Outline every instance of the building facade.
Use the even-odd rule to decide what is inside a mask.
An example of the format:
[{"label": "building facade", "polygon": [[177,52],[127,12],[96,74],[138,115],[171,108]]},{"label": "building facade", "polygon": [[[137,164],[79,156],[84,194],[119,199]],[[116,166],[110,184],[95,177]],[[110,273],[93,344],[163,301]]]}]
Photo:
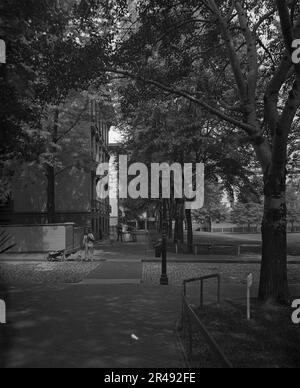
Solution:
[{"label": "building facade", "polygon": [[[80,113],[80,119],[75,118],[75,124],[71,125],[72,130],[61,140],[57,157],[59,162],[55,169],[55,223],[66,223],[71,222],[81,227],[91,227],[98,241],[109,234],[110,204],[108,199],[102,200],[98,197],[96,188],[98,183],[97,170],[99,163],[108,163],[110,158],[108,146],[111,117],[111,109],[96,100],[85,104],[86,109]],[[0,207],[0,225],[38,225],[48,224],[47,211],[47,176],[43,169],[33,166],[26,166],[26,172],[18,173],[14,178],[13,187],[10,199]],[[61,128],[62,133],[67,132],[65,128]]]},{"label": "building facade", "polygon": [[110,198],[102,199],[98,196],[97,187],[99,181],[102,177],[97,175],[97,169],[100,163],[109,163],[110,159],[109,146],[109,135],[110,123],[105,118],[104,109],[96,101],[91,104],[92,129],[91,130],[91,154],[94,168],[92,169],[91,180],[91,225],[95,235],[100,239],[109,235],[110,229],[110,217],[111,209],[109,199]]}]

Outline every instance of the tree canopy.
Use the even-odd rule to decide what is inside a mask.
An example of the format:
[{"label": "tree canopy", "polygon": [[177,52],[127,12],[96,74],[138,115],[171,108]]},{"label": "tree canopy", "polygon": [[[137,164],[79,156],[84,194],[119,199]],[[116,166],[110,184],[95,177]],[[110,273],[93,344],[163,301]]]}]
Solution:
[{"label": "tree canopy", "polygon": [[[263,193],[264,199],[264,211],[262,223],[263,255],[259,296],[263,299],[287,300],[289,295],[287,277],[287,212],[286,189],[287,175],[299,170],[300,64],[292,61],[295,40],[300,38],[300,6],[297,0],[231,0],[131,0],[89,0],[67,1],[45,0],[41,1],[27,0],[23,2],[4,0],[0,6],[6,22],[0,34],[8,43],[8,65],[1,68],[1,177],[9,177],[16,161],[32,162],[46,152],[56,154],[57,111],[50,131],[43,127],[45,112],[53,111],[66,101],[71,92],[87,90],[91,84],[99,88],[106,83],[112,92],[112,99],[119,114],[120,124],[127,136],[127,149],[132,152],[132,158],[140,158],[149,163],[154,160],[205,162],[208,182],[220,179],[231,197],[238,190],[240,198],[258,204]],[[256,174],[263,178],[261,183],[252,178]]]}]

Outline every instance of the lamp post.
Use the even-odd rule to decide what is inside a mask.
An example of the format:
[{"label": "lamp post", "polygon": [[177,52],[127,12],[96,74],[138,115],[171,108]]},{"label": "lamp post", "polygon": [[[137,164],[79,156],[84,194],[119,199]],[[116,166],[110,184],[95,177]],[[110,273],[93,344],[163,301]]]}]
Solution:
[{"label": "lamp post", "polygon": [[162,226],[162,272],[160,280],[160,284],[163,285],[168,285],[169,283],[168,277],[167,274],[167,218],[166,203],[166,199],[162,199],[162,205],[163,209],[162,214],[163,219]]}]

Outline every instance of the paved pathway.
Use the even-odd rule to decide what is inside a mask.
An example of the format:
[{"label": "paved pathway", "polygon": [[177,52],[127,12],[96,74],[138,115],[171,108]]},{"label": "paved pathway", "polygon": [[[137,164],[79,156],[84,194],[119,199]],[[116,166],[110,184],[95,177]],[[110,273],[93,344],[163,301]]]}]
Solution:
[{"label": "paved pathway", "polygon": [[123,284],[140,284],[142,280],[143,265],[142,263],[145,256],[145,249],[146,245],[141,243],[137,244],[127,243],[117,243],[113,244],[107,243],[97,244],[95,255],[96,261],[101,261],[101,263],[96,270],[92,271],[86,279],[81,283],[87,285],[105,285],[112,284],[110,285]]},{"label": "paved pathway", "polygon": [[180,287],[164,287],[157,285],[150,286],[141,284],[142,274],[142,256],[146,246],[139,244],[125,247],[125,245],[105,246],[98,247],[96,258],[106,262],[99,262],[99,266],[81,284],[52,287],[33,286],[24,288],[12,288],[5,293],[8,313],[8,325],[1,327],[2,336],[1,351],[3,365],[7,367],[54,367],[135,368],[155,368],[159,367],[180,368],[185,366],[181,353],[178,348],[175,330],[177,320],[180,314]]},{"label": "paved pathway", "polygon": [[129,261],[130,262],[124,261],[115,262],[107,261],[98,266],[98,268],[90,273],[88,277],[81,283],[84,284],[140,284],[142,281],[142,277],[143,265],[141,261],[135,261],[137,262]]},{"label": "paved pathway", "polygon": [[[98,244],[95,255],[96,261],[109,262],[161,262],[161,258],[155,258],[154,251],[148,244],[142,243],[134,244],[136,243],[115,243],[112,245],[107,240],[106,242]],[[232,255],[203,254],[196,256],[184,254],[177,254],[168,252],[168,262],[175,263],[220,263],[229,264],[233,263],[246,264],[260,264],[261,260],[261,256],[257,254],[242,254],[240,257]],[[0,262],[26,263],[45,262],[45,254],[5,254],[0,256]],[[288,256],[288,260],[290,264],[300,264],[300,257],[294,256]]]},{"label": "paved pathway", "polygon": [[0,329],[6,339],[1,348],[2,363],[7,367],[56,367],[130,368],[185,367],[176,343],[175,324],[180,312],[180,289],[175,287],[163,288],[159,286],[151,287],[139,285],[108,285],[76,285],[52,288],[35,287],[30,289],[12,289],[7,303],[8,313],[8,325]]},{"label": "paved pathway", "polygon": [[[139,284],[142,276],[142,262],[145,245],[116,245],[112,247],[105,245],[99,247],[96,255],[100,265],[82,283],[74,285],[62,285],[53,287],[35,286],[18,287],[0,291],[0,298],[7,300],[8,324],[0,327],[0,366],[11,367],[59,367],[84,368],[88,367],[99,368],[171,368],[184,367],[182,356],[178,348],[175,333],[176,322],[180,315],[181,305],[181,287]],[[245,286],[225,284],[222,293],[224,299],[244,297]],[[208,301],[213,301],[215,297],[215,289],[209,287],[205,289]],[[198,303],[199,289],[196,289],[192,302]],[[295,292],[300,293],[299,287]]]}]

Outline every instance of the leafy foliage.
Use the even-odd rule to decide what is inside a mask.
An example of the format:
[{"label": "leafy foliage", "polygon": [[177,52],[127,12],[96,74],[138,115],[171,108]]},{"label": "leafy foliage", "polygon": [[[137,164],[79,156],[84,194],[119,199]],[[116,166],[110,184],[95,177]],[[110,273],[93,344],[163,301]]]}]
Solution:
[{"label": "leafy foliage", "polygon": [[223,202],[224,198],[224,187],[216,182],[212,183],[213,182],[206,182],[205,191],[205,197],[204,208],[200,209],[193,212],[193,217],[197,223],[202,223],[208,220],[210,222],[221,222],[226,220],[229,216],[229,207]]},{"label": "leafy foliage", "polygon": [[89,11],[89,18],[83,11],[84,2],[72,1],[41,0],[11,1],[4,0],[1,4],[1,15],[3,19],[3,26],[0,31],[0,37],[7,42],[8,56],[7,65],[1,67],[0,150],[1,157],[0,162],[2,195],[6,195],[10,188],[9,183],[16,170],[16,166],[22,164],[24,169],[34,163],[47,162],[50,166],[55,157],[51,157],[51,153],[56,153],[54,130],[55,124],[53,119],[51,126],[49,120],[56,108],[66,103],[72,92],[88,90],[91,84],[97,87],[107,82],[107,77],[100,71],[109,62],[110,50],[113,40],[115,16],[112,11],[115,7],[115,2],[103,2]]},{"label": "leafy foliage", "polygon": [[295,224],[300,223],[300,197],[299,184],[292,184],[292,183],[288,185],[287,192],[287,201],[288,215],[287,213],[288,222],[292,225],[292,229],[294,229]]},{"label": "leafy foliage", "polygon": [[249,228],[254,225],[256,226],[260,225],[262,220],[263,214],[263,207],[264,206],[259,203],[252,202],[244,203],[238,202],[240,203],[235,204],[232,210],[231,215],[231,219],[234,224],[241,225],[247,225],[250,227]]}]

